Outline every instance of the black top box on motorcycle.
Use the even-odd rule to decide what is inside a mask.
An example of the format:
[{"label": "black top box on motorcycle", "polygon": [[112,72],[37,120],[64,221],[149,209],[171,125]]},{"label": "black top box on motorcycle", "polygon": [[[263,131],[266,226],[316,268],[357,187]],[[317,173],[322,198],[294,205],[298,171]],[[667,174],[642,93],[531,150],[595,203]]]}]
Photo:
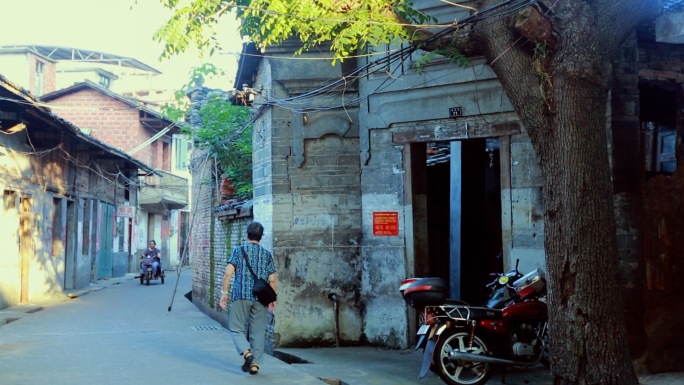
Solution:
[{"label": "black top box on motorcycle", "polygon": [[413,307],[434,306],[444,304],[448,296],[448,288],[445,281],[441,278],[437,277],[430,277],[426,278],[419,278],[412,282],[403,292],[403,296],[407,304]]}]

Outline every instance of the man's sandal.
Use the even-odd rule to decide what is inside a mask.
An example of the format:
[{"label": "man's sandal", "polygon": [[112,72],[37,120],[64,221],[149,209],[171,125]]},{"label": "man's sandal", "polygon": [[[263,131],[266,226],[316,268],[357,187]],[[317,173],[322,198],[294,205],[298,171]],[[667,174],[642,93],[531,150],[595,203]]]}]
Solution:
[{"label": "man's sandal", "polygon": [[257,374],[259,370],[259,366],[256,364],[252,364],[250,369],[249,371],[250,375],[255,375]]},{"label": "man's sandal", "polygon": [[247,351],[244,355],[244,362],[242,366],[242,370],[243,372],[247,372],[250,371],[250,366],[251,366],[254,359],[253,354],[252,356],[251,352]]}]

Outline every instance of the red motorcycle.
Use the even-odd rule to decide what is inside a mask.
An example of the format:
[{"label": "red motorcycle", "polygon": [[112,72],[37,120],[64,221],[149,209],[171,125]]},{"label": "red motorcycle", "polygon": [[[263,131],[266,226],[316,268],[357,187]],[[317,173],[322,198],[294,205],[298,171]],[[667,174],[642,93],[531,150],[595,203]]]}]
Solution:
[{"label": "red motorcycle", "polygon": [[545,302],[546,284],[543,271],[536,269],[515,281],[510,287],[513,293],[502,309],[479,306],[471,306],[461,301],[447,299],[448,288],[442,278],[413,278],[402,281],[400,292],[407,303],[421,312],[421,325],[417,333],[419,339],[415,349],[424,348],[423,361],[419,378],[423,378],[431,367],[449,385],[480,385],[486,383],[494,366],[525,368],[541,363],[548,366],[547,343],[548,339],[547,306]]}]

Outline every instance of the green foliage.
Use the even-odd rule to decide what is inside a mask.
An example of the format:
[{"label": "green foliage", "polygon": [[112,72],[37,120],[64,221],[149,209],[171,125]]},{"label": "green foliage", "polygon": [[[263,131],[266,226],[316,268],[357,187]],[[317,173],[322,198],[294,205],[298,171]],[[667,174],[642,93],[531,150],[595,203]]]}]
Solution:
[{"label": "green foliage", "polygon": [[211,156],[216,160],[221,172],[230,178],[236,190],[235,196],[239,199],[252,197],[252,141],[251,137],[252,129],[251,125],[244,126],[250,119],[250,108],[243,106],[235,106],[223,98],[215,97],[199,110],[202,126],[198,128],[185,128],[184,130],[187,134],[192,135],[197,147],[208,150]]},{"label": "green foliage", "polygon": [[188,48],[193,46],[203,52],[209,49],[211,55],[216,49],[220,49],[214,37],[214,27],[220,18],[231,9],[230,4],[235,4],[231,1],[213,0],[192,0],[188,1],[172,0],[159,0],[163,5],[176,11],[171,19],[153,35],[156,40],[165,42],[165,47],[161,57],[166,58],[183,52]]},{"label": "green foliage", "polygon": [[[217,95],[209,99],[199,110],[199,127],[181,125],[181,132],[191,138],[195,144],[196,148],[208,151],[210,157],[216,160],[221,173],[230,177],[236,190],[235,196],[239,199],[252,198],[252,158],[251,125],[247,124],[252,116],[249,107],[239,106],[233,106],[230,101]],[[206,64],[193,70],[190,75],[190,80],[175,92],[175,101],[162,107],[162,114],[175,121],[182,121],[190,114],[191,108],[190,102],[186,96],[192,89],[200,86],[207,77],[214,75],[222,75],[222,71],[218,70],[214,65]],[[213,176],[218,179],[220,175]]]},{"label": "green foliage", "polygon": [[551,109],[552,97],[549,92],[552,88],[551,76],[549,74],[546,67],[548,63],[548,53],[546,41],[542,43],[536,43],[533,52],[533,64],[535,72],[539,78],[540,82],[540,93],[548,108]]},{"label": "green foliage", "polygon": [[404,24],[409,22],[421,24],[434,22],[434,19],[414,9],[412,0],[241,0],[233,1],[211,0],[188,0],[182,5],[176,0],[162,0],[163,4],[175,11],[173,17],[155,33],[155,39],[165,42],[164,57],[182,52],[192,45],[204,50],[208,49],[212,52],[219,48],[213,38],[213,27],[220,17],[230,11],[234,11],[237,18],[241,20],[240,32],[262,47],[276,45],[292,37],[297,37],[304,43],[298,54],[328,41],[336,59],[342,60],[367,45],[390,44],[413,39],[413,31]]},{"label": "green foliage", "polygon": [[454,64],[462,68],[467,67],[470,63],[470,59],[464,55],[458,50],[453,48],[446,48],[424,53],[419,59],[414,62],[414,65],[418,73],[423,73],[422,69],[431,61],[439,55],[443,56],[449,59]]}]

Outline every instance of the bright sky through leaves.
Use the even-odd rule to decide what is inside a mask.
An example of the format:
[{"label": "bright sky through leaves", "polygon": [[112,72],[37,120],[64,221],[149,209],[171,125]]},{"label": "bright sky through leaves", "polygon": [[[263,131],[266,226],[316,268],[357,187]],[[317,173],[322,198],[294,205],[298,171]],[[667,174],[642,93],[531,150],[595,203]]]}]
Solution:
[{"label": "bright sky through leaves", "polygon": [[[0,9],[4,19],[0,25],[0,45],[54,45],[100,51],[112,54],[135,58],[163,72],[157,84],[162,83],[173,89],[178,89],[188,81],[191,68],[200,66],[203,62],[197,52],[191,51],[160,62],[158,58],[163,48],[162,44],[153,40],[152,35],[171,15],[170,10],[164,8],[158,0],[0,0]],[[204,60],[212,63],[228,74],[222,79],[217,79],[206,85],[225,89],[232,88],[238,58],[236,54],[241,50],[241,41],[237,32],[237,21],[228,15],[219,28],[223,51],[231,54],[217,54]]]}]

